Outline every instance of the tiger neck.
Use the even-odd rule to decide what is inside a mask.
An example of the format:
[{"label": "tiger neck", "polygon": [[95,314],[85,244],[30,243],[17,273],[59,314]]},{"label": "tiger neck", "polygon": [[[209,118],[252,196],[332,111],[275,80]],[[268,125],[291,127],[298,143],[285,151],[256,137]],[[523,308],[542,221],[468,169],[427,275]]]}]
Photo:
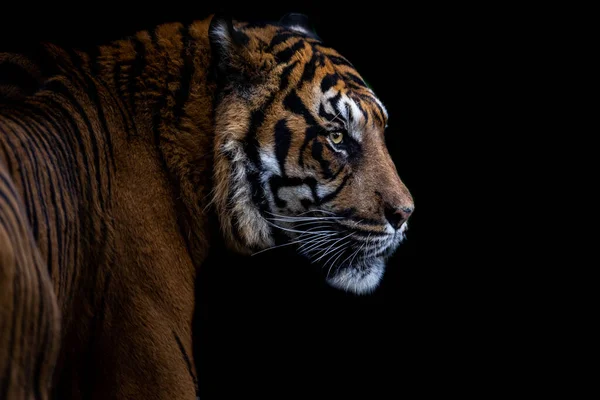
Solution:
[{"label": "tiger neck", "polygon": [[[185,206],[178,213],[183,215],[184,229],[192,235],[203,231],[206,220],[204,209],[208,206],[213,166],[212,151],[214,131],[213,120],[213,108],[214,86],[210,81],[210,47],[208,39],[208,21],[199,21],[187,26],[177,23],[160,25],[151,31],[142,31],[130,38],[117,41],[110,45],[100,47],[96,63],[98,67],[97,74],[109,87],[115,96],[128,122],[128,137],[144,140],[156,148],[159,161],[166,170],[173,192],[173,198]],[[191,242],[202,243],[204,240],[190,238]]]},{"label": "tiger neck", "polygon": [[130,38],[116,41],[109,45],[99,47],[99,54],[96,59],[97,73],[108,85],[119,100],[128,120],[129,127],[136,134],[149,127],[152,134],[150,138],[154,140],[163,138],[177,140],[177,137],[169,137],[179,131],[199,129],[206,133],[212,130],[213,95],[214,87],[210,82],[208,75],[210,68],[210,47],[208,39],[208,21],[199,21],[187,26],[177,23],[159,25],[153,30],[139,32]]}]

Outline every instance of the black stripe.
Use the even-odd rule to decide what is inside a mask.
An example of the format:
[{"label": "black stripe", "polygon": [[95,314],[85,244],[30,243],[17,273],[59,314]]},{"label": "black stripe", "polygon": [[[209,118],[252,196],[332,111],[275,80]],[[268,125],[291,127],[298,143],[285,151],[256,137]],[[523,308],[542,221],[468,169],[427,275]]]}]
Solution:
[{"label": "black stripe", "polygon": [[279,197],[278,191],[283,187],[292,187],[306,185],[311,189],[311,193],[315,204],[319,205],[319,198],[317,192],[317,180],[311,177],[306,178],[290,177],[272,176],[269,180],[269,185],[275,201],[276,205],[280,208],[285,207],[287,203]]},{"label": "black stripe", "polygon": [[324,106],[322,102],[319,107],[319,116],[324,119],[328,122],[331,123],[336,119],[336,115],[329,113],[326,111]]},{"label": "black stripe", "polygon": [[311,126],[306,129],[305,134],[305,139],[302,145],[301,146],[299,154],[299,160],[298,160],[301,167],[305,166],[304,165],[304,153],[308,145],[311,141],[315,139],[322,130],[320,127],[316,126]]},{"label": "black stripe", "polygon": [[284,100],[284,104],[285,108],[291,111],[296,114],[302,115],[308,125],[318,125],[315,119],[310,112],[306,107],[298,95],[295,89],[288,94]]},{"label": "black stripe", "polygon": [[[73,212],[77,214],[77,209],[80,196],[79,190],[83,192],[80,175],[75,172],[79,170],[77,167],[77,161],[72,151],[75,146],[74,142],[70,137],[72,133],[60,118],[56,119],[55,116],[44,110],[39,109],[35,112],[42,113],[45,118],[38,119],[38,123],[46,127],[45,122],[51,125],[54,130],[48,128],[48,132],[56,133],[47,137],[54,139],[56,144],[55,148],[59,149],[63,157],[62,166],[61,170],[66,170],[68,179],[67,186],[64,190],[68,192],[70,201],[73,208]],[[71,260],[71,265],[78,265],[79,255],[79,242],[76,240],[71,240],[73,237],[73,232],[79,232],[80,221],[79,218],[74,218],[71,223],[69,233],[65,239],[65,258],[69,259],[69,252],[73,252],[73,257]],[[76,279],[76,273],[77,269],[73,269],[73,273],[68,285],[65,282],[65,298],[72,298],[73,283]],[[69,141],[69,147],[67,148],[65,143],[62,142],[62,137]],[[79,205],[80,212],[77,216],[81,216],[81,205]],[[64,199],[64,195],[60,198]]]},{"label": "black stripe", "polygon": [[328,74],[322,79],[321,86],[321,90],[323,93],[327,92],[330,88],[335,86],[340,78],[338,74]]},{"label": "black stripe", "polygon": [[[116,169],[111,135],[98,93],[98,90],[95,81],[91,78],[87,72],[83,71],[82,65],[83,61],[79,54],[74,54],[72,58],[77,69],[81,70],[88,94],[92,104],[95,105],[96,111],[100,122],[105,133],[104,138],[105,150],[105,156],[108,162]],[[108,193],[111,193],[111,178],[108,170],[107,172],[107,181]],[[96,132],[90,128],[90,136],[94,137]],[[82,118],[84,113],[81,110]],[[107,149],[109,154],[106,154]]]},{"label": "black stripe", "polygon": [[173,331],[173,334],[179,348],[182,354],[184,360],[188,368],[189,373],[195,386],[196,394],[198,393],[198,382],[193,370],[191,361],[178,335]]},{"label": "black stripe", "polygon": [[[79,224],[78,231],[82,238],[81,242],[93,243],[95,239],[92,236],[94,223],[92,217],[92,213],[88,212],[84,207],[85,204],[93,204],[93,193],[91,185],[92,179],[89,168],[82,168],[87,178],[83,181],[80,176],[76,175],[79,182],[79,191],[84,196],[83,200],[79,201],[79,209],[78,216],[82,219],[78,220]],[[70,129],[65,129],[65,132],[71,132],[70,137],[74,137],[77,142],[78,149],[76,153],[82,157],[82,165],[85,166],[89,165],[88,156],[87,151],[83,142],[82,137],[77,125],[69,111],[60,103],[56,101],[52,98],[48,98],[47,101],[52,104],[54,108],[62,114],[60,119],[62,124],[66,122]],[[91,261],[95,259],[89,254],[89,250],[85,246],[81,257],[85,260],[89,259]],[[72,283],[76,277],[75,272],[78,270],[74,269],[73,272]],[[73,150],[75,146],[75,142],[71,140]]]},{"label": "black stripe", "polygon": [[[3,174],[0,173],[0,178],[3,182],[5,186],[9,191],[14,201],[18,206],[19,204],[19,200],[18,202],[19,197],[16,190],[15,189],[11,177],[7,177]],[[3,197],[11,209],[11,212],[16,215],[18,215],[17,214],[8,198],[4,192],[0,190],[0,195],[3,195]],[[19,209],[20,212],[23,209]]]},{"label": "black stripe", "polygon": [[323,145],[318,141],[314,141],[312,147],[312,155],[314,159],[318,161],[321,167],[322,172],[324,179],[330,179],[333,175],[330,166],[330,162],[323,157]]},{"label": "black stripe", "polygon": [[[64,154],[64,149],[58,142],[56,138],[58,134],[46,134],[33,123],[28,125],[30,136],[37,139],[41,145],[38,149],[46,154],[44,165],[50,181],[51,200],[55,211],[55,224],[57,239],[56,245],[59,250],[57,253],[59,272],[61,276],[61,287],[65,287],[66,277],[68,264],[63,260],[68,257],[67,238],[63,242],[62,232],[67,229],[66,214],[66,206],[64,194],[66,191],[65,185],[69,185],[69,176],[65,167],[69,165]],[[30,118],[34,120],[38,124],[42,125],[39,120],[30,114]],[[61,204],[60,208],[57,203],[57,193]],[[54,139],[52,144],[48,143],[50,139]],[[60,153],[62,160],[59,160],[59,153]],[[58,152],[52,150],[57,148]],[[57,164],[58,161],[62,167]]]},{"label": "black stripe", "polygon": [[[35,240],[39,240],[39,225],[37,215],[35,211],[35,203],[33,199],[34,192],[33,192],[30,181],[25,176],[28,169],[24,168],[22,163],[21,157],[18,156],[18,151],[7,133],[5,136],[5,141],[15,156],[23,189],[23,195],[26,206],[27,217],[32,226],[34,236]],[[33,164],[33,160],[29,157],[29,162]],[[9,128],[14,134],[15,130]],[[2,116],[6,117],[8,116],[4,115]]]},{"label": "black stripe", "polygon": [[[25,141],[22,134],[11,129],[20,143],[20,147],[25,153],[33,171],[34,178],[33,180],[36,187],[38,201],[37,203],[42,212],[46,227],[47,253],[47,258],[49,273],[51,274],[52,259],[53,251],[53,243],[50,236],[51,230],[50,220],[48,216],[48,208],[45,201],[45,194],[42,188],[42,181],[40,173],[40,166],[39,166],[35,156],[42,152],[37,143],[33,143],[33,139],[32,135],[29,135],[29,140]],[[5,116],[5,118],[12,121],[22,130],[29,132],[26,125],[21,121],[11,116]],[[53,206],[58,207],[55,202]],[[34,207],[32,213],[36,212]],[[10,142],[10,140],[7,136],[7,140]],[[50,178],[51,174],[47,177]],[[8,144],[12,146],[12,143]]]},{"label": "black stripe", "polygon": [[300,82],[300,89],[304,84],[305,83],[313,80],[316,73],[316,66],[317,56],[316,58],[314,51],[310,61],[305,64],[304,67],[303,73]]},{"label": "black stripe", "polygon": [[249,160],[252,164],[252,168],[247,168],[246,175],[251,187],[251,191],[254,204],[258,207],[261,212],[268,210],[268,202],[264,194],[264,190],[260,181],[260,175],[259,173],[262,169],[262,163],[260,159],[259,152],[260,145],[256,137],[257,132],[264,122],[265,118],[265,112],[268,112],[275,98],[274,92],[267,100],[263,106],[253,112],[250,119],[250,125],[243,144],[245,154],[247,155]]},{"label": "black stripe", "polygon": [[[100,209],[103,214],[106,209],[102,186],[102,175],[100,167],[100,161],[98,145],[95,134],[96,134],[83,108],[66,86],[58,81],[53,81],[51,86],[54,90],[67,98],[69,102],[76,110],[87,127],[89,140],[91,145],[94,159],[93,161],[96,170],[97,194]],[[88,255],[93,260],[95,265],[99,265],[101,258],[104,254],[104,250],[108,244],[108,229],[106,221],[100,218],[100,238],[90,238],[90,235],[94,235],[93,229],[94,225],[93,214],[88,210],[82,210],[88,217],[88,226],[83,228],[82,234],[87,236],[90,243],[94,242],[99,243],[98,253]],[[75,135],[80,142],[82,154],[86,159],[86,150],[81,138],[77,134]],[[88,192],[90,204],[92,204],[92,189],[88,181]],[[107,168],[106,170],[107,179],[110,174]],[[68,116],[72,119],[69,112]],[[106,188],[110,189],[108,184]],[[89,165],[86,161],[85,165]],[[88,178],[90,176],[88,171]]]},{"label": "black stripe", "polygon": [[[80,187],[79,183],[75,184],[75,179],[80,177],[76,173],[77,169],[76,162],[71,148],[67,148],[66,144],[62,139],[67,136],[69,132],[68,128],[61,121],[57,121],[45,110],[40,108],[28,110],[41,118],[35,118],[36,122],[44,127],[48,133],[47,135],[40,135],[53,142],[49,147],[57,151],[56,155],[61,157],[61,162],[62,168],[57,168],[65,182],[67,182],[67,188],[72,196],[76,196],[75,188]],[[71,146],[74,143],[70,141]],[[50,126],[46,125],[47,122]]]},{"label": "black stripe", "polygon": [[286,121],[283,119],[278,121],[275,127],[275,146],[276,156],[278,160],[280,168],[281,173],[284,177],[286,175],[285,170],[285,162],[290,148],[292,132],[288,129],[286,125]]},{"label": "black stripe", "polygon": [[284,64],[290,61],[291,58],[299,51],[305,47],[305,42],[302,40],[300,40],[292,46],[280,51],[274,55],[278,63]]},{"label": "black stripe", "polygon": [[192,57],[194,52],[193,48],[194,42],[191,37],[188,26],[180,28],[180,32],[182,37],[182,48],[180,56],[183,61],[183,64],[180,70],[181,81],[175,97],[175,105],[173,111],[177,124],[178,123],[183,114],[185,104],[189,97],[191,81],[194,71],[194,66]]},{"label": "black stripe", "polygon": [[327,58],[332,61],[335,65],[341,65],[349,67],[354,69],[354,66],[345,58],[340,56],[328,55],[327,54]]},{"label": "black stripe", "polygon": [[336,171],[330,179],[330,181],[334,181],[345,168],[345,166],[343,163],[340,168]]},{"label": "black stripe", "polygon": [[137,83],[138,79],[141,75],[146,64],[145,56],[146,50],[144,44],[140,40],[135,37],[129,39],[133,42],[135,54],[136,52],[135,58],[132,63],[129,71],[128,82],[128,90],[130,97],[130,105],[134,119],[136,115],[136,94],[138,91],[138,87]]},{"label": "black stripe", "polygon": [[310,141],[314,139],[318,134],[321,128],[317,123],[315,119],[298,96],[296,91],[294,90],[288,94],[284,100],[284,106],[289,110],[295,113],[303,116],[308,126],[305,132],[305,139],[300,149],[299,158],[298,163],[303,168],[304,164],[303,154]]},{"label": "black stripe", "polygon": [[385,114],[379,105],[373,98],[372,96],[364,94],[355,93],[354,96],[356,96],[375,107],[375,111],[377,111],[378,112],[373,112],[373,115],[376,121],[377,120],[381,125],[385,124],[383,119],[385,115]]},{"label": "black stripe", "polygon": [[358,76],[352,72],[347,71],[343,73],[343,75],[344,79],[348,80],[354,83],[359,87],[363,88],[367,88],[367,86],[365,82]]},{"label": "black stripe", "polygon": [[[0,140],[0,146],[4,155],[5,163],[8,170],[10,176],[14,176],[14,173],[13,166],[9,159],[9,153],[4,142],[5,141]],[[5,134],[5,133],[0,130],[0,133]]]},{"label": "black stripe", "polygon": [[345,110],[348,116],[348,118],[347,119],[350,124],[354,121],[354,119],[351,107],[349,104],[350,103],[345,103]]},{"label": "black stripe", "polygon": [[90,70],[93,75],[98,76],[100,75],[100,66],[99,59],[101,56],[100,46],[94,46],[88,51],[87,52],[90,59]]},{"label": "black stripe", "polygon": [[[152,112],[153,117],[152,120],[153,132],[154,140],[155,144],[159,150],[159,153],[162,154],[159,147],[161,138],[160,131],[160,127],[162,120],[162,109],[166,106],[167,100],[168,86],[170,82],[169,77],[171,76],[167,75],[165,77],[164,88],[156,88],[160,93],[159,97],[154,106]],[[151,31],[151,38],[153,46],[155,51],[159,51],[158,34],[158,29],[156,28]],[[166,165],[163,159],[163,166],[167,166]]]},{"label": "black stripe", "polygon": [[[64,222],[64,213],[65,207],[64,198],[60,195],[62,208],[58,206],[56,192],[62,188],[60,180],[55,181],[53,171],[60,171],[50,150],[47,142],[43,139],[42,134],[31,124],[23,124],[9,116],[5,117],[21,127],[27,133],[29,138],[35,142],[35,154],[40,161],[46,172],[48,180],[48,187],[50,191],[50,199],[52,203],[53,210],[55,210],[55,224],[50,225],[45,201],[42,200],[46,198],[44,193],[39,192],[38,194],[45,213],[47,225],[47,234],[49,251],[48,260],[48,268],[51,276],[52,257],[51,259],[52,252],[50,248],[55,246],[50,240],[50,232],[54,226],[56,231],[57,239],[56,247],[58,248],[57,257],[58,267],[63,266],[62,253],[60,249],[64,250],[62,236],[62,231]],[[21,140],[23,148],[27,144]],[[59,225],[59,215],[63,215],[61,219]]]},{"label": "black stripe", "polygon": [[[115,61],[113,68],[113,81],[117,93],[119,98],[122,99],[124,105],[126,100],[126,95],[122,86],[122,76],[121,78],[122,70],[122,66],[119,62]],[[132,122],[131,123],[135,128],[135,119],[131,113],[131,110],[127,107],[123,107],[123,108],[128,120]]]},{"label": "black stripe", "polygon": [[298,65],[299,61],[297,60],[286,67],[285,68],[281,75],[279,91],[283,92],[287,89],[289,82],[289,76],[296,65]]},{"label": "black stripe", "polygon": [[308,210],[313,203],[313,201],[309,199],[303,198],[305,199],[301,199],[300,204],[305,208],[303,209]]},{"label": "black stripe", "polygon": [[[87,128],[93,155],[93,159],[98,190],[98,198],[101,210],[106,210],[104,197],[102,191],[102,176],[98,143],[96,137],[96,133],[83,107],[69,90],[62,82],[55,80],[48,85],[55,91],[63,95],[68,100],[69,104],[75,108],[78,115],[80,116]],[[81,146],[84,151],[85,147]]]},{"label": "black stripe", "polygon": [[338,92],[335,96],[328,99],[328,101],[332,108],[336,111],[336,115],[342,114],[338,108],[338,103],[341,98],[341,92]]},{"label": "black stripe", "polygon": [[332,201],[341,191],[345,186],[347,183],[350,176],[351,175],[346,175],[343,179],[342,183],[339,185],[335,191],[327,195],[321,199],[319,205]]},{"label": "black stripe", "polygon": [[[32,192],[29,180],[25,179],[24,169],[21,163],[21,159],[17,155],[13,146],[5,141],[0,141],[2,143],[5,153],[9,153],[5,146],[10,145],[12,152],[9,152],[14,155],[16,164],[19,174],[23,190],[23,200],[26,204],[25,209],[25,213],[29,222],[31,223],[33,232],[34,232],[34,237],[37,237],[38,225],[37,220],[37,216],[34,214],[32,214],[31,206],[32,202],[31,198]],[[8,133],[3,131],[5,139],[8,140]],[[5,114],[1,116],[6,117]]]},{"label": "black stripe", "polygon": [[269,45],[268,52],[272,52],[274,48],[275,47],[280,44],[291,38],[293,38],[297,36],[293,33],[288,31],[284,31],[274,36]]}]

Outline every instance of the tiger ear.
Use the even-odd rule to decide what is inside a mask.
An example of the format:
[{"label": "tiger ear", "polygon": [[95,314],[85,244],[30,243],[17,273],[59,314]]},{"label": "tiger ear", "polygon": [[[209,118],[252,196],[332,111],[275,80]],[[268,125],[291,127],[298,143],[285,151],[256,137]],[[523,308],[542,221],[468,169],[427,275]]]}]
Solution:
[{"label": "tiger ear", "polygon": [[226,71],[232,64],[239,49],[243,46],[248,44],[248,37],[243,33],[235,29],[231,16],[226,14],[215,14],[211,20],[209,27],[208,33],[211,49],[214,67],[217,73]]},{"label": "tiger ear", "polygon": [[309,21],[308,16],[298,13],[288,13],[280,19],[279,24],[284,27],[288,29],[303,33],[310,37],[318,38],[313,29]]}]

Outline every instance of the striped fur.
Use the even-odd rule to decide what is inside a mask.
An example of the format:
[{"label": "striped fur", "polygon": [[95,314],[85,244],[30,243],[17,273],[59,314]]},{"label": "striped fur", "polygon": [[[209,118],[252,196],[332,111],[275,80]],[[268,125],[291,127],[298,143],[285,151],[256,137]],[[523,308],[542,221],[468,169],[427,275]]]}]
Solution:
[{"label": "striped fur", "polygon": [[[384,135],[388,117],[386,109],[349,61],[314,35],[303,19],[294,18],[279,25],[232,24],[226,19],[213,21],[211,34],[217,67],[217,95],[214,150],[215,164],[215,201],[223,232],[231,245],[239,251],[249,253],[295,244],[301,254],[322,267],[328,282],[333,286],[357,293],[368,293],[376,287],[381,279],[387,258],[397,247],[404,237],[406,222],[414,207],[411,195],[400,179],[385,146]],[[332,136],[344,137],[339,144],[332,142]]]},{"label": "striped fur", "polygon": [[328,283],[358,293],[370,292],[380,281],[386,259],[403,237],[413,200],[399,178],[382,140],[388,112],[349,62],[312,33],[302,18],[292,17],[275,24],[249,24],[216,17],[188,25],[166,24],[86,53],[46,44],[29,54],[0,54],[0,317],[0,399],[48,398],[50,391],[58,398],[97,398],[192,399],[198,394],[191,335],[196,270],[206,257],[211,241],[224,239],[235,250],[250,253],[289,244],[327,271]]}]

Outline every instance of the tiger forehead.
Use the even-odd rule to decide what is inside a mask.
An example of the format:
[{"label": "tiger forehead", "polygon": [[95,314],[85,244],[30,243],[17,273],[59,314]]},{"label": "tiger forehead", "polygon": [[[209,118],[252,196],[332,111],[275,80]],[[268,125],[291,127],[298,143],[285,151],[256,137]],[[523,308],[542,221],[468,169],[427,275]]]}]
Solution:
[{"label": "tiger forehead", "polygon": [[257,51],[265,53],[271,53],[280,65],[296,60],[308,62],[315,56],[320,59],[324,57],[332,57],[347,64],[353,68],[350,63],[346,60],[334,49],[324,45],[320,39],[301,32],[284,27],[272,24],[244,23],[240,23],[235,25],[238,29],[237,32],[243,37],[242,40],[251,51]]},{"label": "tiger forehead", "polygon": [[323,122],[343,125],[347,128],[371,125],[383,128],[387,125],[388,112],[381,102],[367,85],[351,63],[334,49],[325,45],[317,38],[273,24],[259,24],[241,23],[236,26],[242,34],[247,36],[246,43],[250,50],[272,55],[282,78],[288,84],[292,81],[298,81],[295,89],[302,88],[308,81],[318,92],[320,88],[320,95],[315,96],[311,91],[298,93],[307,106],[315,111]]}]

